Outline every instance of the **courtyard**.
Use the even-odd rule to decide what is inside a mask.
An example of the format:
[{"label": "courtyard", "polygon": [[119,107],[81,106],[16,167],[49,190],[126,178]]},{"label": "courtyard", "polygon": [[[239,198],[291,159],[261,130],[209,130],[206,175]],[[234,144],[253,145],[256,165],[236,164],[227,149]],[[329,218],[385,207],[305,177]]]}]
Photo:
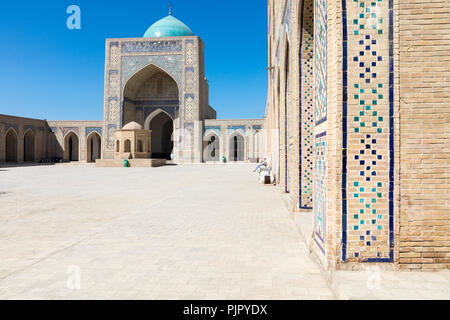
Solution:
[{"label": "courtyard", "polygon": [[372,266],[364,271],[337,271],[332,274],[324,273],[309,250],[311,214],[296,213],[300,219],[293,219],[275,187],[258,183],[251,164],[208,165],[173,165],[157,168],[100,168],[87,164],[60,164],[54,166],[0,167],[0,299],[450,299],[450,272],[403,272],[382,270]]},{"label": "courtyard", "polygon": [[[53,166],[14,167],[0,169],[0,299],[285,299],[330,299],[334,296],[319,268],[312,258],[278,194],[273,187],[258,184],[252,164],[168,166],[150,169],[99,168],[84,164],[76,165],[64,164]],[[75,272],[79,272],[79,288],[68,285]]]}]

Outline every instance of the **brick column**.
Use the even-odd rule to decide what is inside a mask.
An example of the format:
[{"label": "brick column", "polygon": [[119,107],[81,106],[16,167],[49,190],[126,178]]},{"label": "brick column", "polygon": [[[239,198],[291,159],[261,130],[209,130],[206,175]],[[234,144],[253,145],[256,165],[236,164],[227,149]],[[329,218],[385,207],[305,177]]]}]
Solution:
[{"label": "brick column", "polygon": [[79,152],[80,152],[79,157],[80,161],[87,161],[87,143],[86,130],[86,126],[85,128],[84,126],[79,128],[80,133],[79,134],[80,138],[79,136],[80,142],[79,140],[80,145]]},{"label": "brick column", "polygon": [[227,145],[227,133],[226,126],[221,125],[220,132],[221,137],[220,142],[221,142],[220,147],[220,152],[221,156],[220,157],[220,161],[222,161],[222,157],[225,156],[228,162]]}]

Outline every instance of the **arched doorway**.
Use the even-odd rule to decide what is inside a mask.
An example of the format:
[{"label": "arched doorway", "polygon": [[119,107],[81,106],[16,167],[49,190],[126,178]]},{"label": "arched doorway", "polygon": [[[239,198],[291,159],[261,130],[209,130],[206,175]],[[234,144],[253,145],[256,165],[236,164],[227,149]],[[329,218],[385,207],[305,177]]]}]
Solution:
[{"label": "arched doorway", "polygon": [[72,131],[71,132],[67,134],[65,138],[64,159],[66,161],[79,161],[79,140],[77,135]]},{"label": "arched doorway", "polygon": [[130,153],[131,151],[131,140],[127,139],[126,141],[125,139],[124,146],[124,152],[126,153]]},{"label": "arched doorway", "polygon": [[90,133],[87,139],[87,162],[95,162],[96,160],[101,158],[101,139],[100,135],[96,132],[95,131]]},{"label": "arched doorway", "polygon": [[205,136],[203,144],[203,158],[205,162],[210,161],[220,161],[220,139],[217,134],[210,132],[209,134]]},{"label": "arched doorway", "polygon": [[172,137],[175,127],[176,110],[180,106],[179,95],[179,86],[173,77],[168,73],[156,65],[151,64],[136,72],[127,82],[124,88],[123,113],[123,123],[127,123],[134,121],[144,125],[144,129],[152,131],[151,142],[151,158],[160,158],[171,159],[172,152],[174,148],[174,143]]},{"label": "arched doorway", "polygon": [[240,134],[235,134],[230,137],[229,161],[244,161],[244,137]]},{"label": "arched doorway", "polygon": [[142,140],[138,140],[137,143],[137,152],[140,153],[144,152],[143,144]]},{"label": "arched doorway", "polygon": [[30,162],[35,161],[35,136],[33,131],[31,130],[27,130],[24,136],[24,161],[26,162]]},{"label": "arched doorway", "polygon": [[151,138],[151,146],[152,158],[157,158],[170,160],[173,148],[173,121],[171,117],[166,113],[161,111],[154,115],[150,121],[149,120],[148,129],[152,131]]},{"label": "arched doorway", "polygon": [[7,133],[5,139],[5,161],[8,162],[17,162],[17,134],[15,130],[14,129],[10,129]]}]

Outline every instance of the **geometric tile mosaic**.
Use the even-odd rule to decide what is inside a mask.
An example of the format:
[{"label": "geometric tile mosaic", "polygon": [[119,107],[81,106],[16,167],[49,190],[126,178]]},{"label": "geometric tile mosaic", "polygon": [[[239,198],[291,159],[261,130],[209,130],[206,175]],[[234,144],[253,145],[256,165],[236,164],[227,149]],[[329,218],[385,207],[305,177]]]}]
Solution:
[{"label": "geometric tile mosaic", "polygon": [[315,81],[315,118],[316,126],[327,120],[327,51],[328,47],[327,36],[327,0],[315,0],[314,21],[314,41],[315,45],[314,49],[315,59],[314,69]]},{"label": "geometric tile mosaic", "polygon": [[314,239],[322,251],[325,252],[326,232],[326,222],[327,178],[327,160],[326,158],[327,150],[326,131],[317,135],[315,139],[315,163],[314,174],[315,178],[314,185],[314,217],[315,221],[314,228]]},{"label": "geometric tile mosaic", "polygon": [[392,55],[392,0],[343,0],[344,45],[344,79],[343,146],[344,150],[343,191],[343,261],[392,261],[393,235],[392,223],[393,213],[392,193],[393,183],[393,163],[392,126],[393,94]]},{"label": "geometric tile mosaic", "polygon": [[299,200],[300,208],[308,209],[312,208],[313,196],[313,188],[314,128],[314,75],[313,71],[314,63],[314,41],[313,37],[314,31],[313,19],[314,5],[313,0],[304,0],[302,4],[300,40],[300,117],[300,139],[299,143],[300,159],[300,191]]},{"label": "geometric tile mosaic", "polygon": [[317,127],[327,120],[327,53],[328,49],[327,34],[328,15],[327,17],[328,0],[314,0],[314,52],[314,98],[315,129],[314,172],[314,186],[313,197],[314,201],[313,205],[314,217],[314,240],[325,254],[326,234],[326,229],[327,211],[326,212],[327,201],[327,132]]}]

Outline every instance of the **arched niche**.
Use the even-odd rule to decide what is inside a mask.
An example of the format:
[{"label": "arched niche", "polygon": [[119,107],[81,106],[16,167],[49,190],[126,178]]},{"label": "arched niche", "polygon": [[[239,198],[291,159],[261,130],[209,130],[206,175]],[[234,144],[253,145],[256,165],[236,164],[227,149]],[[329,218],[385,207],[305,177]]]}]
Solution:
[{"label": "arched niche", "polygon": [[211,130],[204,135],[203,142],[203,161],[207,162],[211,161],[215,162],[220,161],[221,149],[221,141],[220,137],[216,132]]},{"label": "arched niche", "polygon": [[86,143],[87,143],[87,154],[86,161],[89,162],[94,162],[98,159],[101,159],[101,137],[95,130],[88,135]]},{"label": "arched niche", "polygon": [[25,132],[24,136],[23,141],[24,139],[23,147],[24,151],[23,155],[25,163],[26,162],[31,162],[35,161],[35,133],[30,129],[29,129]]},{"label": "arched niche", "polygon": [[229,158],[229,161],[236,162],[245,160],[245,138],[242,134],[242,133],[236,131],[232,134],[230,136],[228,140],[229,150],[228,154]]},{"label": "arched niche", "polygon": [[70,162],[71,161],[79,161],[79,138],[78,136],[75,132],[71,131],[65,135],[64,140],[64,161]]},{"label": "arched niche", "polygon": [[7,132],[5,136],[5,161],[8,162],[16,162],[18,161],[17,150],[17,144],[18,136],[16,131],[12,128],[10,128]]}]

